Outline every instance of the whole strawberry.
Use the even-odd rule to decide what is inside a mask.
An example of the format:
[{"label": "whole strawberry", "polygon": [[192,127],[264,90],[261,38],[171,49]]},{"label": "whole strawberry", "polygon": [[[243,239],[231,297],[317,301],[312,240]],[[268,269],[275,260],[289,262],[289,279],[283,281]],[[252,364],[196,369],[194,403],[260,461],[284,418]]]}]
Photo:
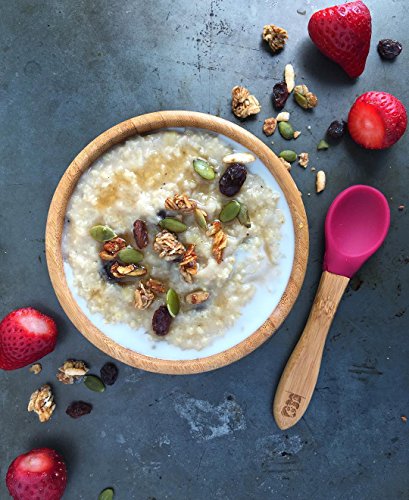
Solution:
[{"label": "whole strawberry", "polygon": [[19,456],[10,464],[6,477],[6,484],[10,494],[14,500],[60,500],[65,490],[67,478],[66,467],[63,459],[55,450],[48,448],[39,448]]},{"label": "whole strawberry", "polygon": [[57,328],[53,319],[30,307],[20,309],[10,313],[0,322],[0,369],[11,370],[23,367],[36,361],[54,350],[57,338]]},{"label": "whole strawberry", "polygon": [[322,53],[340,65],[351,78],[355,78],[363,73],[370,46],[371,34],[371,15],[369,10],[365,4],[361,1],[355,1],[349,3],[331,7],[321,10],[313,14],[309,21],[308,28],[309,34],[312,40]]},{"label": "whole strawberry", "polygon": [[407,115],[406,110],[401,101],[389,93],[372,91],[362,95],[356,100],[351,109],[348,118],[348,129],[351,136],[355,142],[368,149],[382,149],[390,147],[398,141],[405,132],[407,125]]}]

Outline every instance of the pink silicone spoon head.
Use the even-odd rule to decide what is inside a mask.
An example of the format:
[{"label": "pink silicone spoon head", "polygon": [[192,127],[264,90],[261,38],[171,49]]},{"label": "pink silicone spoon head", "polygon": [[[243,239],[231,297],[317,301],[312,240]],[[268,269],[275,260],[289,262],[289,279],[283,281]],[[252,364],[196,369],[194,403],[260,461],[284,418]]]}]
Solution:
[{"label": "pink silicone spoon head", "polygon": [[364,185],[355,185],[341,192],[332,203],[327,214],[325,226],[326,249],[323,267],[326,271],[351,278],[370,256],[374,254],[382,244],[387,234],[390,223],[390,210],[385,196],[375,188]]}]

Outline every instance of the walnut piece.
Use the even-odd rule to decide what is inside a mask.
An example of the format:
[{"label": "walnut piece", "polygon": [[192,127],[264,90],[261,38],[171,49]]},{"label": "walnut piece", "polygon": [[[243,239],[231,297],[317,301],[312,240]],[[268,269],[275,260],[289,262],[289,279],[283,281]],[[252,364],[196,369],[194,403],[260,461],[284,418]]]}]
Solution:
[{"label": "walnut piece", "polygon": [[222,226],[219,220],[212,223],[211,227],[207,233],[206,232],[207,236],[212,236],[213,240],[212,252],[218,264],[222,263],[223,257],[223,252],[227,245],[227,236],[222,229]]},{"label": "walnut piece", "polygon": [[185,296],[185,301],[189,304],[195,305],[198,304],[205,302],[209,297],[210,296],[209,292],[201,290],[200,290],[190,293]]},{"label": "walnut piece", "polygon": [[176,194],[172,197],[168,197],[165,202],[165,208],[169,210],[180,211],[183,213],[187,213],[192,212],[197,206],[197,202],[193,200],[188,198],[187,194],[181,194],[183,195]]},{"label": "walnut piece", "polygon": [[56,375],[57,379],[64,384],[72,384],[82,379],[82,377],[90,370],[87,366],[84,361],[76,360],[67,360],[59,369],[58,373]]},{"label": "walnut piece", "polygon": [[146,282],[145,286],[154,293],[163,293],[167,290],[164,284],[158,280],[151,278]]},{"label": "walnut piece", "polygon": [[276,118],[272,117],[270,118],[265,119],[263,126],[263,132],[266,134],[264,135],[271,136],[275,131],[277,126],[277,122]]},{"label": "walnut piece", "polygon": [[279,52],[283,49],[288,38],[288,34],[286,30],[280,27],[270,24],[272,25],[265,25],[263,29],[263,35],[262,33],[263,40],[267,42],[269,46],[273,53]]},{"label": "walnut piece", "polygon": [[308,166],[309,160],[309,154],[305,152],[299,154],[299,158],[298,162],[301,167],[305,168]]},{"label": "walnut piece", "polygon": [[317,172],[316,177],[316,192],[318,193],[322,192],[325,188],[326,184],[326,175],[324,171],[321,170]]},{"label": "walnut piece", "polygon": [[241,118],[246,118],[249,116],[257,114],[261,111],[261,107],[258,101],[255,96],[250,94],[249,90],[244,87],[240,86],[235,86],[232,90],[232,110],[236,117]]},{"label": "walnut piece", "polygon": [[153,246],[155,252],[159,254],[159,257],[164,259],[167,261],[172,261],[177,259],[186,252],[186,249],[182,243],[178,241],[177,237],[172,233],[166,230],[164,230],[156,235]]},{"label": "walnut piece", "polygon": [[279,159],[288,171],[292,170],[291,169],[291,164],[288,162],[283,158],[279,157]]},{"label": "walnut piece", "polygon": [[137,289],[136,288],[134,296],[135,302],[134,304],[136,309],[144,310],[148,308],[152,303],[154,301],[155,297],[154,293],[141,282],[140,282]]},{"label": "walnut piece", "polygon": [[195,244],[189,244],[184,255],[182,260],[179,265],[179,270],[182,276],[186,282],[191,283],[193,282],[193,276],[197,274],[198,269],[197,256],[195,252]]},{"label": "walnut piece", "polygon": [[128,277],[143,276],[147,273],[147,269],[142,266],[139,266],[135,264],[130,264],[123,266],[117,262],[112,265],[110,269],[110,273],[116,278],[122,279]]},{"label": "walnut piece", "polygon": [[30,412],[34,411],[38,416],[40,422],[45,422],[49,420],[56,406],[53,394],[50,385],[46,384],[42,386],[31,395],[27,410]]},{"label": "walnut piece", "polygon": [[317,106],[318,102],[318,99],[316,95],[309,91],[308,87],[305,85],[297,85],[294,89],[294,97],[298,105],[305,109],[311,109]]},{"label": "walnut piece", "polygon": [[36,375],[40,373],[42,370],[42,365],[40,363],[36,363],[32,365],[29,370],[30,372]]},{"label": "walnut piece", "polygon": [[99,254],[100,258],[105,261],[110,261],[115,259],[117,253],[122,249],[126,247],[126,241],[119,237],[117,237],[103,244],[103,250]]}]

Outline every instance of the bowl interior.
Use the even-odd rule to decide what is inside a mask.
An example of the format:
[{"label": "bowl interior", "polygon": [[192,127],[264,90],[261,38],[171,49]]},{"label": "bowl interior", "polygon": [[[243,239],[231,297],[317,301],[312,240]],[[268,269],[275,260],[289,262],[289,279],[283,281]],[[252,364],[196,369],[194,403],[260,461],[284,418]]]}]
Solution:
[{"label": "bowl interior", "polygon": [[[136,330],[124,323],[106,324],[101,314],[90,312],[84,299],[79,296],[73,285],[73,274],[70,265],[65,261],[64,268],[67,283],[72,295],[87,318],[107,337],[116,343],[138,354],[164,360],[195,360],[212,356],[232,348],[246,339],[262,325],[277,306],[287,286],[292,270],[294,258],[294,227],[289,206],[282,190],[276,179],[258,157],[255,162],[248,165],[249,172],[259,175],[265,183],[280,195],[278,207],[284,214],[285,221],[281,228],[281,238],[279,248],[279,258],[276,266],[271,266],[267,275],[259,276],[254,282],[256,292],[251,301],[246,304],[238,321],[222,335],[215,338],[211,344],[201,350],[187,349],[182,349],[163,340],[155,340],[142,328]],[[244,146],[222,134],[218,134],[222,141],[230,145],[236,152],[248,151]],[[186,129],[176,128],[171,128],[182,132]],[[223,306],[228,309],[229,303]],[[208,132],[197,128],[192,129]]]}]

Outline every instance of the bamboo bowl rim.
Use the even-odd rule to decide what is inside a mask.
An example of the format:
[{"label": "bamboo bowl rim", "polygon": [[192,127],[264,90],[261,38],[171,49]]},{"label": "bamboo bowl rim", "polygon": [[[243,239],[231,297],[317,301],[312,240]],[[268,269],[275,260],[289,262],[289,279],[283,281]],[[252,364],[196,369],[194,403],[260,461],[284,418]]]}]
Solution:
[{"label": "bamboo bowl rim", "polygon": [[[305,275],[308,257],[309,245],[308,223],[300,192],[291,176],[273,152],[259,139],[239,126],[221,118],[197,112],[181,111],[162,111],[147,114],[128,119],[112,127],[94,139],[76,156],[63,175],[53,195],[48,214],[45,239],[47,265],[51,281],[58,300],[67,315],[78,330],[95,346],[110,356],[131,366],[153,372],[169,374],[188,374],[199,373],[219,368],[240,359],[253,351],[272,336],[290,312],[299,294]],[[120,345],[101,332],[82,311],[72,295],[67,283],[64,270],[61,244],[67,205],[80,177],[92,164],[98,158],[113,146],[135,135],[148,133],[168,128],[187,128],[185,127],[199,128],[223,135],[239,143],[256,155],[275,178],[283,192],[291,213],[294,230],[294,258],[290,277],[285,290],[278,304],[261,326],[245,339],[227,350],[202,358],[187,360],[166,360],[143,355]]]}]

